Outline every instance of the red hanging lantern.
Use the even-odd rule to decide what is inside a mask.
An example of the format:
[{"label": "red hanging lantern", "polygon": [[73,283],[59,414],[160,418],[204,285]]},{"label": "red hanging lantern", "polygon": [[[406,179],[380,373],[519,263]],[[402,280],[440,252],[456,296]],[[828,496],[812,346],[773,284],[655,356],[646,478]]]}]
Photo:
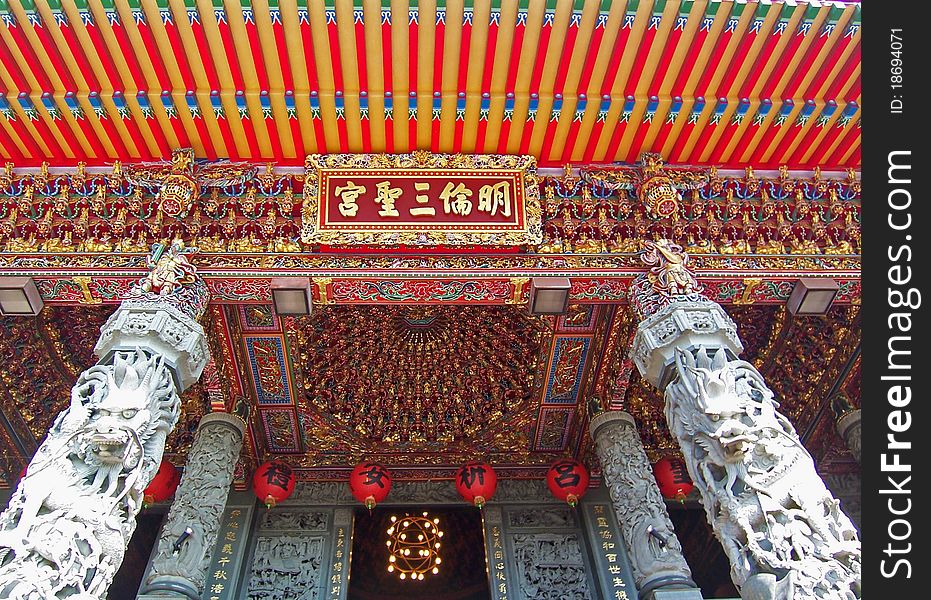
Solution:
[{"label": "red hanging lantern", "polygon": [[253,490],[257,497],[270,509],[280,502],[288,498],[293,492],[295,485],[295,476],[292,469],[288,464],[278,461],[269,461],[260,466],[255,472],[253,479]]},{"label": "red hanging lantern", "polygon": [[588,488],[590,476],[587,470],[580,462],[570,459],[562,459],[555,462],[551,465],[547,473],[547,483],[551,492],[556,498],[567,502],[570,506],[575,507]]},{"label": "red hanging lantern", "polygon": [[494,493],[497,485],[497,479],[496,474],[490,465],[480,462],[469,462],[462,466],[457,473],[455,483],[458,492],[466,502],[470,503],[481,509]]},{"label": "red hanging lantern", "polygon": [[166,500],[174,494],[180,482],[181,476],[175,466],[168,459],[163,459],[160,464],[156,473],[144,491],[143,500],[143,507],[147,508],[153,504]]},{"label": "red hanging lantern", "polygon": [[350,489],[354,497],[371,511],[377,504],[385,500],[391,488],[391,475],[388,469],[380,464],[372,462],[364,462],[357,465],[353,470],[350,476]]},{"label": "red hanging lantern", "polygon": [[681,459],[672,457],[664,457],[655,463],[653,470],[660,491],[664,498],[677,500],[684,503],[685,497],[690,493],[694,486],[690,478],[685,464]]}]

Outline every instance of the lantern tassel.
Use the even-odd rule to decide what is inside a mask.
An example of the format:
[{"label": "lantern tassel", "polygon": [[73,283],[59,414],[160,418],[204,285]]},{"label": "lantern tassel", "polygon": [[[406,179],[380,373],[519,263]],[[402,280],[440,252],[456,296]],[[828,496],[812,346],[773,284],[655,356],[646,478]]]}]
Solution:
[{"label": "lantern tassel", "polygon": [[577,506],[579,498],[576,494],[571,494],[571,493],[567,495],[567,502],[569,506],[574,508]]},{"label": "lantern tassel", "polygon": [[480,511],[483,507],[485,503],[485,498],[481,495],[476,495],[474,499],[474,505],[480,509]]},{"label": "lantern tassel", "polygon": [[371,515],[373,509],[376,505],[376,501],[373,495],[370,495],[365,498],[365,504],[369,511],[370,515]]},{"label": "lantern tassel", "polygon": [[273,496],[269,495],[265,497],[265,502],[264,500],[265,505],[269,510],[275,507],[277,502],[275,498]]}]

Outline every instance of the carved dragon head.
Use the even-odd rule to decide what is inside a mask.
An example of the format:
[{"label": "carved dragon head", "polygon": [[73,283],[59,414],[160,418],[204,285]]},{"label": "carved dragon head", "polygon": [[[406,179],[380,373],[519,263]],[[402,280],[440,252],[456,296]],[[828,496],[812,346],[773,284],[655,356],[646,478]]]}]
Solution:
[{"label": "carved dragon head", "polygon": [[678,393],[681,401],[690,403],[695,410],[689,411],[691,418],[683,422],[689,434],[703,437],[716,443],[720,450],[720,456],[725,462],[732,463],[744,462],[759,440],[759,431],[764,428],[778,425],[775,419],[775,404],[772,400],[772,394],[752,365],[740,360],[728,360],[724,349],[719,349],[710,357],[702,347],[694,356],[691,352],[679,350],[676,357],[676,365],[679,376],[673,393]]},{"label": "carved dragon head", "polygon": [[149,357],[141,350],[115,353],[111,365],[98,365],[84,372],[72,390],[72,406],[57,426],[61,429],[67,428],[69,422],[74,423],[81,449],[78,453],[88,466],[106,470],[132,469],[146,456],[152,456],[154,451],[148,447],[157,431],[169,431],[178,418],[179,401],[169,369],[160,357]]}]

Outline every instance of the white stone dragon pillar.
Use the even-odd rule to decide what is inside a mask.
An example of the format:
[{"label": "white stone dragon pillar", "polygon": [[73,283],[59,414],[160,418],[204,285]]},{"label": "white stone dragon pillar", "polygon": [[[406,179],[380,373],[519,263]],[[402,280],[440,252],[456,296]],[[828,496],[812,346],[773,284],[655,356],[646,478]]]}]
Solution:
[{"label": "white stone dragon pillar", "polygon": [[702,594],[691,578],[691,572],[682,554],[682,549],[654,478],[650,464],[632,416],[625,412],[616,410],[597,413],[592,417],[589,427],[605,480],[630,558],[640,597],[649,600],[672,598],[680,600],[701,600]]},{"label": "white stone dragon pillar", "polygon": [[669,427],[679,443],[693,481],[700,492],[708,518],[731,563],[731,575],[744,600],[790,600],[794,599],[849,600],[860,598],[860,543],[853,525],[817,475],[813,461],[789,421],[777,411],[778,403],[755,367],[737,357],[743,349],[734,323],[719,305],[703,296],[697,281],[687,268],[688,258],[681,247],[664,240],[648,243],[642,259],[652,268],[631,285],[631,303],[641,319],[632,349],[632,358],[643,377],[665,392],[665,412]]},{"label": "white stone dragon pillar", "polygon": [[21,600],[87,600],[105,598],[135,527],[145,489],[160,464],[167,437],[179,418],[179,394],[198,379],[210,355],[203,332],[197,321],[204,313],[208,298],[207,288],[185,256],[191,251],[178,240],[169,246],[157,244],[149,261],[150,272],[135,287],[102,328],[95,350],[100,362],[83,372],[72,389],[70,406],[58,416],[0,517],[0,597]]}]

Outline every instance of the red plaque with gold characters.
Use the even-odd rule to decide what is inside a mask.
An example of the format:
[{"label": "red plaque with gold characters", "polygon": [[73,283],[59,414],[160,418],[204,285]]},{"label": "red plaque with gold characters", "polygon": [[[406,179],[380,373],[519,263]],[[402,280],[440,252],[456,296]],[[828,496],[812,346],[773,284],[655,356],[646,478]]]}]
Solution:
[{"label": "red plaque with gold characters", "polygon": [[540,198],[535,159],[530,156],[496,155],[446,155],[418,151],[410,154],[309,155],[306,160],[302,237],[302,242],[332,245],[451,246],[472,245],[517,246],[542,243]]}]

